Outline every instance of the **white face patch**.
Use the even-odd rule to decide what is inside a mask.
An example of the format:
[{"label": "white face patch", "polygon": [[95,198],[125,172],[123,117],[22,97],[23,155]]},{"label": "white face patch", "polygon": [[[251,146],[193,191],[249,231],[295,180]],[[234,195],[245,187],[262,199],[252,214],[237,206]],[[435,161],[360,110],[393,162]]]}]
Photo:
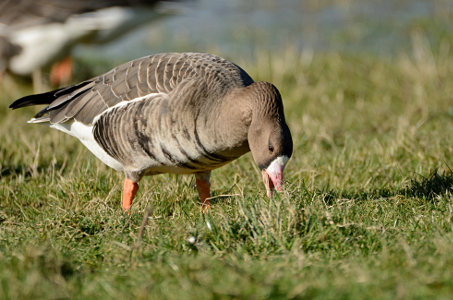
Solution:
[{"label": "white face patch", "polygon": [[280,156],[273,160],[267,169],[263,170],[263,180],[266,187],[268,197],[272,196],[274,187],[277,191],[281,190],[283,183],[283,171],[290,157],[287,156]]},{"label": "white face patch", "polygon": [[269,175],[273,174],[277,175],[276,174],[282,173],[283,170],[287,163],[289,159],[289,157],[285,155],[281,156],[280,156],[273,160],[269,166],[266,170]]}]

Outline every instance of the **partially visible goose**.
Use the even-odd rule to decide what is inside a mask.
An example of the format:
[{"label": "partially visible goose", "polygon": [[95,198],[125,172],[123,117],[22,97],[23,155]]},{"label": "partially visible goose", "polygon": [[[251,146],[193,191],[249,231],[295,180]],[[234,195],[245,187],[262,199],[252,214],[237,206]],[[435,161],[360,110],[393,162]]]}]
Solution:
[{"label": "partially visible goose", "polygon": [[220,57],[202,53],[164,53],[137,59],[119,66],[105,74],[72,86],[40,94],[23,97],[10,105],[12,109],[33,105],[49,104],[31,119],[28,123],[43,123],[76,137],[95,155],[107,165],[125,174],[122,204],[123,211],[128,210],[138,189],[138,182],[145,175],[168,173],[195,174],[198,192],[204,208],[209,207],[210,186],[209,181],[211,170],[218,168],[250,151],[262,174],[268,196],[272,195],[273,189],[280,190],[283,182],[283,170],[292,153],[293,147],[291,134],[285,121],[282,100],[279,92],[275,86],[266,82],[254,82],[250,76],[238,66]]},{"label": "partially visible goose", "polygon": [[66,57],[60,64],[54,66],[51,72],[51,79],[56,85],[62,81],[68,81],[71,74],[72,62],[67,57],[74,46],[80,43],[95,43],[102,44],[118,38],[138,26],[162,16],[164,11],[158,10],[155,6],[162,0],[77,0],[73,1],[59,0],[3,0],[0,4],[0,72],[6,70],[18,75],[31,75],[34,71],[38,70]]}]

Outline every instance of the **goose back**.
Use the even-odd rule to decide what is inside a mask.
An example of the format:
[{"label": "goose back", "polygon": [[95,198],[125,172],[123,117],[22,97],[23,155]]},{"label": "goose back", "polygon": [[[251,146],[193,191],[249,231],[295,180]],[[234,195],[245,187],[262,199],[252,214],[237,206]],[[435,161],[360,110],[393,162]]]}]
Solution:
[{"label": "goose back", "polygon": [[[55,93],[50,100],[50,104],[35,117],[35,122],[63,123],[72,119],[91,126],[97,116],[121,103],[145,98],[157,93],[166,94],[172,93],[173,99],[185,99],[184,95],[187,91],[187,85],[191,84],[190,89],[207,92],[206,99],[220,99],[230,90],[236,87],[244,87],[254,82],[246,72],[236,65],[224,59],[213,55],[201,53],[164,53],[141,58],[119,66],[105,74],[94,78],[81,84],[82,86],[74,90],[74,87]],[[202,83],[207,88],[200,88]],[[198,82],[200,87],[195,86]]]}]

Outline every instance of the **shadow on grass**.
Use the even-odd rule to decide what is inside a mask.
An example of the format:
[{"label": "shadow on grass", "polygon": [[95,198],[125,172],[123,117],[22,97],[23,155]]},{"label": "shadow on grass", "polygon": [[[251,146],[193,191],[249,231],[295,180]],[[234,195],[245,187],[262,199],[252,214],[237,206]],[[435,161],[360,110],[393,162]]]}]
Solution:
[{"label": "shadow on grass", "polygon": [[328,204],[333,204],[337,199],[342,198],[347,199],[366,200],[380,198],[387,198],[395,196],[414,197],[432,200],[441,195],[445,195],[447,193],[453,193],[453,171],[444,171],[440,173],[437,169],[430,171],[428,176],[419,175],[419,178],[413,179],[410,182],[407,186],[401,189],[394,189],[386,187],[369,191],[360,190],[356,191],[337,191],[328,187],[317,192],[324,196],[324,201]]},{"label": "shadow on grass", "polygon": [[438,196],[448,193],[453,193],[453,171],[445,171],[440,174],[437,170],[433,170],[428,176],[424,177],[424,176],[419,180],[415,179],[411,180],[411,184],[403,190],[403,194],[407,196],[425,198],[429,199],[433,199]]},{"label": "shadow on grass", "polygon": [[42,173],[46,171],[51,167],[56,170],[60,170],[65,163],[58,162],[53,165],[47,164],[39,165],[35,168],[29,165],[24,164],[10,165],[6,165],[0,166],[0,178],[9,177],[22,176],[25,178],[29,178],[37,175]]},{"label": "shadow on grass", "polygon": [[[4,177],[21,175],[25,177],[30,177],[33,175],[33,171],[30,166],[25,165],[21,164],[22,165],[4,165],[0,170],[0,178]],[[41,169],[37,171],[41,171],[45,168],[41,168]]]}]

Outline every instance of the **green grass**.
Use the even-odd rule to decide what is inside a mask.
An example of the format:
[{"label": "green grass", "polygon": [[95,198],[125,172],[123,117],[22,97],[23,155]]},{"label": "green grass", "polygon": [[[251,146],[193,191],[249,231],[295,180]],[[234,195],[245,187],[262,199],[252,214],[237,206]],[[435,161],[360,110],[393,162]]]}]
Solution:
[{"label": "green grass", "polygon": [[[295,151],[286,171],[286,189],[275,198],[267,199],[260,175],[249,154],[212,173],[213,194],[219,196],[208,215],[201,214],[193,178],[189,176],[161,175],[143,179],[131,216],[123,215],[120,208],[122,176],[102,165],[75,139],[43,126],[25,124],[36,108],[9,111],[6,106],[14,99],[32,92],[30,87],[7,78],[3,81],[0,102],[0,299],[70,298],[89,299],[167,298],[172,299],[275,299],[292,298],[338,299],[453,298],[453,95],[453,45],[446,42],[434,53],[421,37],[414,47],[413,54],[390,59],[353,55],[299,53],[289,48],[283,54],[257,53],[255,61],[238,61],[255,79],[272,81],[282,92],[288,122],[293,134]],[[149,215],[146,225],[140,230],[147,210]]]}]

